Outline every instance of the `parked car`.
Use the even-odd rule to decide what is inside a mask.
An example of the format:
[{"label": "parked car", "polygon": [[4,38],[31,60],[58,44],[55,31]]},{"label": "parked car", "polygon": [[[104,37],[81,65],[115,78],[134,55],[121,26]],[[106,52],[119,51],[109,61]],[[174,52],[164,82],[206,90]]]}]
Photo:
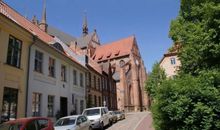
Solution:
[{"label": "parked car", "polygon": [[95,107],[93,108],[89,108],[84,110],[82,114],[83,115],[87,116],[87,118],[91,121],[91,125],[93,129],[95,128],[104,129],[104,127],[110,124],[110,120],[108,110],[106,107]]},{"label": "parked car", "polygon": [[118,120],[120,120],[125,119],[125,115],[124,112],[118,111],[114,111],[115,115],[116,113],[117,119]]},{"label": "parked car", "polygon": [[50,119],[49,118],[39,117],[31,117],[29,118],[22,118],[11,121],[6,122],[0,125],[0,130],[54,130],[53,125]]},{"label": "parked car", "polygon": [[55,124],[54,128],[56,129],[54,130],[92,130],[91,125],[90,127],[91,123],[86,116],[80,115],[75,115],[73,116],[68,116],[60,118]]},{"label": "parked car", "polygon": [[110,119],[111,124],[117,122],[117,116],[113,111],[109,111]]}]

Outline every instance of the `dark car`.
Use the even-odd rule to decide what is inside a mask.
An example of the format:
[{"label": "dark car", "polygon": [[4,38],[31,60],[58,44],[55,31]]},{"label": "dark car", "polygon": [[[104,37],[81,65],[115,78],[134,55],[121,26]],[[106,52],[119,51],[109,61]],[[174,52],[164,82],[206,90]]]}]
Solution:
[{"label": "dark car", "polygon": [[39,117],[32,117],[28,118],[22,118],[11,121],[6,122],[0,125],[0,130],[54,130],[53,124],[52,123],[50,119],[49,118]]}]

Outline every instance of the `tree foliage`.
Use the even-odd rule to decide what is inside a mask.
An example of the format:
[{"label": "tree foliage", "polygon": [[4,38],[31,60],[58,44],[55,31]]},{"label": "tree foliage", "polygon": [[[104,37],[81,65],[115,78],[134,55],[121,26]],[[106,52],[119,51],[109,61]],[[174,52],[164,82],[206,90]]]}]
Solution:
[{"label": "tree foliage", "polygon": [[179,56],[182,64],[181,69],[184,73],[188,73],[190,74],[197,75],[201,70],[208,69],[220,68],[220,11],[220,0],[181,0],[181,4],[179,16],[171,22],[170,31],[170,36],[174,41],[178,41],[182,42],[182,49]]},{"label": "tree foliage", "polygon": [[175,41],[179,41],[181,44],[180,52],[178,56],[181,62],[180,72],[178,76],[173,79],[168,79],[163,81],[154,93],[155,101],[153,105],[153,114],[155,127],[159,130],[220,130],[220,0],[181,0],[181,5],[179,14],[177,18],[171,22],[170,31],[170,37]]},{"label": "tree foliage", "polygon": [[220,129],[220,90],[219,92],[220,84],[219,86],[220,78],[220,73],[216,73],[215,71],[204,73],[197,77],[189,75],[183,75],[175,79],[171,79],[164,81],[160,88],[159,87],[156,96],[156,100],[153,105],[153,111],[154,121],[156,129],[161,130],[216,130]]},{"label": "tree foliage", "polygon": [[146,80],[145,88],[151,98],[152,100],[156,94],[157,90],[157,89],[162,83],[166,78],[165,71],[160,67],[159,63],[156,62],[153,66],[152,71],[149,75],[148,78],[147,82]]}]

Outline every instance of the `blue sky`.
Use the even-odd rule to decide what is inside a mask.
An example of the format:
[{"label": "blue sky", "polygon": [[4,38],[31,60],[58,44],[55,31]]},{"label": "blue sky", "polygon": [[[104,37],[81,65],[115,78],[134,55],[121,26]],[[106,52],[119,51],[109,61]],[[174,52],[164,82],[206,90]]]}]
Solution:
[{"label": "blue sky", "polygon": [[[140,51],[146,67],[147,71],[151,71],[152,66],[156,61],[160,61],[163,55],[172,44],[172,40],[168,36],[170,23],[172,19],[175,19],[178,14],[179,10],[180,2],[179,0],[46,0],[47,12],[47,20],[48,24],[53,26],[76,37],[81,36],[82,32],[82,22],[85,9],[87,13],[89,30],[90,32],[96,29],[102,44],[108,43],[114,41],[133,35],[135,35],[137,40]],[[43,0],[3,0],[8,4],[20,13],[26,16],[31,19],[33,15],[36,15],[38,19],[41,19],[42,10],[43,6]]]}]

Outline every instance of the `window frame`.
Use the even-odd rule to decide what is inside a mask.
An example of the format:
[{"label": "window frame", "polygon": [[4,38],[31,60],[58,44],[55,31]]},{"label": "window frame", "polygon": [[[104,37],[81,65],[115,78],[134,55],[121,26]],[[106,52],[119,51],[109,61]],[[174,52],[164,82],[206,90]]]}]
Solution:
[{"label": "window frame", "polygon": [[[11,65],[9,66],[13,66],[17,68],[20,68],[21,66],[22,50],[22,48],[23,42],[19,39],[11,35],[9,35],[8,46],[7,53],[6,64]],[[16,64],[13,63],[14,57],[15,57],[17,56],[17,57],[16,61],[17,60]],[[12,45],[11,47],[10,45],[11,43],[10,42],[11,38],[13,40]],[[11,53],[9,57],[9,55],[10,51],[9,53],[9,49],[11,49]],[[14,45],[17,43],[18,43],[18,45]],[[15,53],[17,50],[17,55]],[[10,60],[9,58],[10,56]]]},{"label": "window frame", "polygon": [[49,56],[48,67],[49,74],[47,74],[51,77],[54,77],[55,79],[56,72],[56,68],[55,70],[56,66],[56,62],[54,58],[50,57]]},{"label": "window frame", "polygon": [[[40,116],[41,114],[41,95],[43,94],[39,93],[34,93],[36,92],[32,93],[32,115],[35,116]],[[37,94],[38,96],[38,101],[36,100],[37,98]],[[38,110],[37,112],[37,108],[38,106]],[[33,108],[34,106],[34,110]]]},{"label": "window frame", "polygon": [[[41,73],[43,73],[43,61],[44,57],[43,59],[44,56],[42,52],[38,50],[35,50],[35,54],[34,63],[34,71]],[[37,55],[38,53],[39,57]],[[42,59],[40,59],[41,56]]]},{"label": "window frame", "polygon": [[67,69],[66,71],[66,66],[62,64],[61,67],[61,81],[66,82],[67,81],[66,77],[67,79],[66,75]]},{"label": "window frame", "polygon": [[[53,117],[54,116],[54,99],[56,98],[53,95],[48,95],[48,102],[47,103],[48,103],[48,106],[47,109],[48,109],[47,114],[48,117]],[[52,108],[52,112],[49,111],[49,107],[51,107]],[[49,98],[50,98],[50,101],[52,99],[52,102],[49,102]],[[51,106],[52,106],[52,107]]]}]

